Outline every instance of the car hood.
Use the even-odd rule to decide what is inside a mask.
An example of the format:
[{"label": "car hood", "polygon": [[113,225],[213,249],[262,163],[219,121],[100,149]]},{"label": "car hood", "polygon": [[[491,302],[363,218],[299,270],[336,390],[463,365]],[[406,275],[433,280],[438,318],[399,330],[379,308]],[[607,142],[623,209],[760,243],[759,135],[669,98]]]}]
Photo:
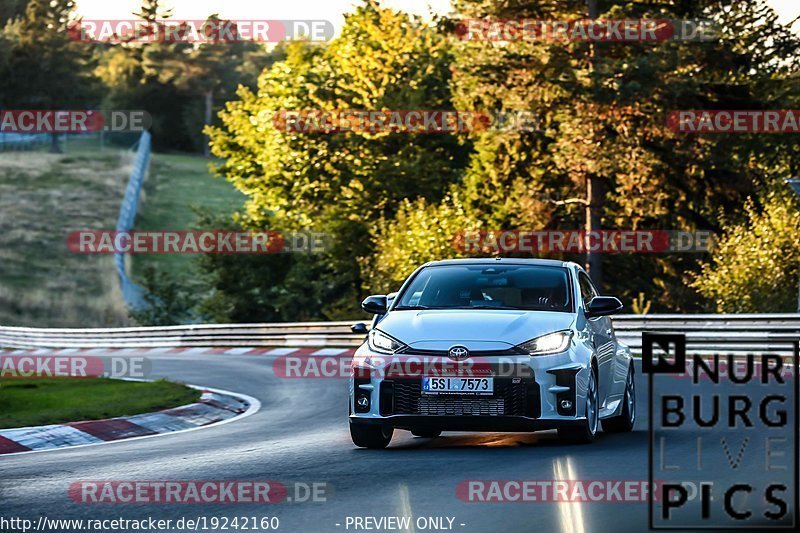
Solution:
[{"label": "car hood", "polygon": [[556,331],[568,329],[573,325],[574,317],[573,313],[538,311],[504,310],[406,310],[389,312],[386,317],[377,324],[376,328],[412,347],[423,349],[447,349],[457,343],[476,350],[488,350],[514,346],[536,337]]}]

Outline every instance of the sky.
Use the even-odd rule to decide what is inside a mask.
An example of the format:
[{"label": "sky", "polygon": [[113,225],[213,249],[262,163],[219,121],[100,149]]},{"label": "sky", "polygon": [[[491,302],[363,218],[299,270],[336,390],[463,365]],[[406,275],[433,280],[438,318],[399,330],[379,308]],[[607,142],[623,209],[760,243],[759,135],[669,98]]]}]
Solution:
[{"label": "sky", "polygon": [[[232,20],[331,20],[338,31],[343,23],[343,14],[352,10],[360,2],[356,0],[166,0],[165,5],[174,7],[173,18],[188,20],[204,20],[208,14],[219,13],[222,18]],[[130,13],[138,10],[141,0],[77,0],[78,12],[86,19],[131,19]],[[450,0],[382,0],[381,5],[425,16],[432,11],[441,15],[450,11]]]},{"label": "sky", "polygon": [[[211,13],[219,13],[222,18],[234,20],[238,19],[251,20],[288,20],[292,19],[309,20],[331,20],[338,31],[343,22],[342,15],[351,10],[353,6],[359,4],[358,0],[167,0],[166,5],[174,7],[174,18],[189,20],[203,20]],[[86,19],[129,19],[132,12],[138,10],[141,0],[77,0],[79,13]],[[384,6],[402,10],[425,16],[431,13],[444,14],[450,12],[450,0],[381,0]],[[787,22],[800,15],[800,0],[766,0],[777,11],[782,21]],[[800,33],[800,23],[794,27]]]}]

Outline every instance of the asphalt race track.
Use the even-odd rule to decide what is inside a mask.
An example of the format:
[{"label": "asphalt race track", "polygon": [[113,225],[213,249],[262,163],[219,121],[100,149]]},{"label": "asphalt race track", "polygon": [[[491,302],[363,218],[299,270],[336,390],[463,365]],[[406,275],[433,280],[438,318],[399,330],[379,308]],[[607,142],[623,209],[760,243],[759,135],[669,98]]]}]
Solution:
[{"label": "asphalt race track", "polygon": [[[263,403],[260,412],[242,420],[193,432],[96,446],[0,457],[0,505],[4,517],[67,519],[72,518],[190,518],[220,516],[279,517],[279,531],[354,531],[346,526],[347,516],[373,516],[452,517],[454,531],[530,531],[619,532],[647,530],[647,503],[593,502],[577,503],[553,502],[469,503],[458,499],[455,488],[464,480],[543,480],[562,479],[607,480],[648,480],[647,384],[637,363],[637,422],[633,434],[600,434],[596,443],[586,446],[562,446],[553,431],[533,434],[487,434],[447,433],[437,439],[416,438],[403,431],[396,432],[390,448],[384,451],[362,450],[353,447],[347,429],[347,385],[344,379],[285,379],[274,376],[271,356],[151,355],[153,376],[252,395]],[[77,480],[277,480],[291,488],[293,483],[326,482],[326,501],[296,503],[215,505],[159,504],[86,504],[73,502],[66,491]],[[686,438],[670,453],[673,457],[696,454],[694,438]],[[743,472],[717,470],[714,474],[716,480],[741,481]],[[674,380],[675,387],[692,387],[689,380]]]}]

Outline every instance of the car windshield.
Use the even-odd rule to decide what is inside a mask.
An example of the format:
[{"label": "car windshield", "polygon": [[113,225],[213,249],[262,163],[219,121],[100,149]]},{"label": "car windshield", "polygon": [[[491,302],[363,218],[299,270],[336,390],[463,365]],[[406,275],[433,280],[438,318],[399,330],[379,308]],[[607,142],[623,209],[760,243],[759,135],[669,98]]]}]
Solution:
[{"label": "car windshield", "polygon": [[404,293],[394,310],[411,309],[514,309],[571,312],[571,302],[567,272],[566,268],[535,265],[459,265],[433,266],[422,269]]}]

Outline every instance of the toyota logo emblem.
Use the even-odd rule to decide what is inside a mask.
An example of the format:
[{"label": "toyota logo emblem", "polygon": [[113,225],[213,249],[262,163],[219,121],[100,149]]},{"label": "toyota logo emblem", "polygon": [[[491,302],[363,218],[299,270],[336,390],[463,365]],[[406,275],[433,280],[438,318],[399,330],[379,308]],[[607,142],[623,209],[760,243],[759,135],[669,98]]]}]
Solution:
[{"label": "toyota logo emblem", "polygon": [[448,353],[448,357],[453,360],[457,361],[466,360],[469,356],[469,350],[462,346],[454,346],[449,349]]}]

